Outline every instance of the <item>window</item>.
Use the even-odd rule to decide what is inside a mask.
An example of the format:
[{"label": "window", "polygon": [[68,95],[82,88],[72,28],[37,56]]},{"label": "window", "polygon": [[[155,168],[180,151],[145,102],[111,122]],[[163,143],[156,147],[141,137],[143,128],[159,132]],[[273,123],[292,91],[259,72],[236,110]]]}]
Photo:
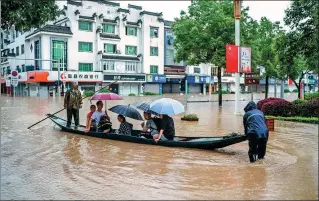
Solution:
[{"label": "window", "polygon": [[158,38],[158,28],[152,27],[150,29],[150,37],[154,38]]},{"label": "window", "polygon": [[24,53],[24,45],[21,45],[21,55],[25,54]]},{"label": "window", "polygon": [[167,49],[166,52],[166,57],[168,57],[173,58],[174,56],[174,50],[172,49]]},{"label": "window", "polygon": [[88,31],[92,32],[92,22],[84,21],[78,21],[79,26],[79,30],[84,31]]},{"label": "window", "polygon": [[102,61],[103,63],[103,70],[106,71],[114,71],[115,69],[115,62],[113,61]]},{"label": "window", "polygon": [[[40,40],[36,40],[38,41],[35,41],[34,46],[35,47],[34,50],[34,58],[36,59],[40,59]],[[35,60],[35,68],[36,70],[40,70],[41,61],[39,60]]]},{"label": "window", "polygon": [[125,46],[125,54],[128,55],[136,55],[137,53],[137,46]]},{"label": "window", "polygon": [[23,63],[22,68],[22,72],[26,72],[25,65]]},{"label": "window", "polygon": [[137,62],[125,62],[125,68],[126,72],[136,72],[138,64]]},{"label": "window", "polygon": [[115,25],[111,25],[105,24],[103,26],[103,32],[106,33],[113,33],[114,35],[115,31]]},{"label": "window", "polygon": [[17,32],[16,30],[16,36],[18,39],[19,34],[18,30]]},{"label": "window", "polygon": [[116,53],[116,45],[114,44],[104,44],[104,52],[109,53]]},{"label": "window", "polygon": [[89,42],[79,42],[78,45],[78,51],[81,52],[93,52],[92,48],[93,44]]},{"label": "window", "polygon": [[196,67],[194,67],[194,73],[196,74],[200,74],[200,68]]},{"label": "window", "polygon": [[91,63],[79,63],[79,71],[83,71],[88,72],[93,71],[93,64]]},{"label": "window", "polygon": [[153,74],[158,74],[158,66],[155,65],[151,65],[150,68],[150,73]]},{"label": "window", "polygon": [[14,53],[14,49],[15,48],[11,49],[11,52]]},{"label": "window", "polygon": [[20,53],[19,49],[19,45],[17,48],[16,46],[16,56],[19,56],[19,51]]},{"label": "window", "polygon": [[158,56],[158,47],[150,47],[150,56]]},{"label": "window", "polygon": [[66,41],[56,40],[52,40],[52,46],[51,44],[52,50],[51,49],[52,54],[51,59],[57,61],[52,61],[52,69],[53,71],[57,71],[59,66],[61,71],[67,71],[67,43]]},{"label": "window", "polygon": [[137,36],[137,28],[133,27],[126,27],[126,35],[133,36]]}]

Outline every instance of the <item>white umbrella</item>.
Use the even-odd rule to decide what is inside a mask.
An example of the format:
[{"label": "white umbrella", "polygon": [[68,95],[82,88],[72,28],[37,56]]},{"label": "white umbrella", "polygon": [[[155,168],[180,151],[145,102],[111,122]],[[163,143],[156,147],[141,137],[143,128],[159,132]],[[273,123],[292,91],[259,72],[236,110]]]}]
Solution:
[{"label": "white umbrella", "polygon": [[184,107],[185,106],[178,101],[170,98],[162,98],[151,102],[150,106],[150,110],[155,112],[159,114],[174,115],[185,112]]}]

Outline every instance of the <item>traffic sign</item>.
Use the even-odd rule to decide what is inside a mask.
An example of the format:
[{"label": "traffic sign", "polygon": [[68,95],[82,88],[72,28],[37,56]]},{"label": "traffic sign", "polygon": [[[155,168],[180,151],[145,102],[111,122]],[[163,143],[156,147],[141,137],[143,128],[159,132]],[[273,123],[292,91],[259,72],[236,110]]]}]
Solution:
[{"label": "traffic sign", "polygon": [[17,87],[18,85],[18,78],[17,77],[13,77],[12,76],[11,81],[12,86]]},{"label": "traffic sign", "polygon": [[11,76],[14,77],[18,77],[19,74],[18,71],[14,70],[11,71]]}]

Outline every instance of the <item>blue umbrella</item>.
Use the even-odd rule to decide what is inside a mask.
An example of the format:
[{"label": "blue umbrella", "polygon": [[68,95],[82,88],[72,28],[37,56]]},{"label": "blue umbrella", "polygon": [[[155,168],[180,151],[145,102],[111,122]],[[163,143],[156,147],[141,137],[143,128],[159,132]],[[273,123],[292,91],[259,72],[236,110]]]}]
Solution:
[{"label": "blue umbrella", "polygon": [[174,115],[185,112],[184,107],[179,101],[169,98],[162,98],[152,102],[150,105],[150,110],[155,112],[159,114]]},{"label": "blue umbrella", "polygon": [[141,110],[145,112],[150,113],[154,115],[158,116],[159,114],[155,112],[150,110],[150,106],[151,102],[142,101],[144,102],[139,102],[132,104],[132,105]]},{"label": "blue umbrella", "polygon": [[138,120],[143,120],[143,119],[139,112],[135,109],[131,107],[129,106],[131,105],[126,106],[128,105],[117,105],[113,107],[108,110],[113,112],[124,116],[127,117]]}]

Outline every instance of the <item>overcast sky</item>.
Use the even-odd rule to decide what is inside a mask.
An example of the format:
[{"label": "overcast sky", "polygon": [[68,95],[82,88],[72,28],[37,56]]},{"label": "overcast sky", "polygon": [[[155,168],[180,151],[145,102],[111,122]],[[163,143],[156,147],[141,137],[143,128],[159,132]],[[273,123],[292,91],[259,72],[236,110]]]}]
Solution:
[{"label": "overcast sky", "polygon": [[[180,11],[183,10],[187,11],[188,6],[189,6],[191,1],[152,1],[118,1],[121,5],[121,7],[127,7],[127,4],[130,4],[142,6],[144,10],[155,12],[163,12],[164,19],[173,21],[175,17],[179,17]],[[244,1],[242,5],[250,7],[250,14],[254,19],[259,20],[262,16],[266,16],[268,18],[273,21],[281,21],[283,24],[284,10],[290,5],[290,1]]]}]

